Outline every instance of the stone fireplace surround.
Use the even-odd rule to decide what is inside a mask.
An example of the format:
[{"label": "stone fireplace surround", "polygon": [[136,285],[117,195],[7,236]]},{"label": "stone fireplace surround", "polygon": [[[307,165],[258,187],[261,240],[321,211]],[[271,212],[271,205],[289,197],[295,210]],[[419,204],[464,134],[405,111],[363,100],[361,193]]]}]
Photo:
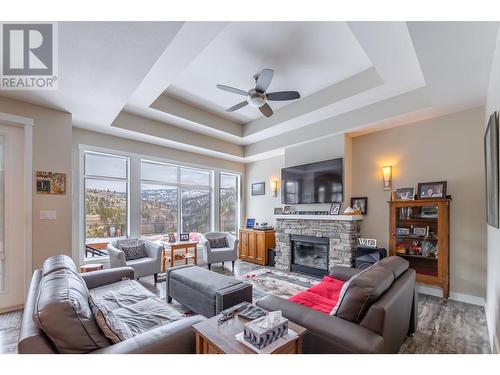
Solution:
[{"label": "stone fireplace surround", "polygon": [[276,247],[275,268],[284,271],[291,271],[291,235],[299,235],[321,237],[328,237],[330,247],[328,264],[329,272],[336,265],[353,266],[355,251],[360,232],[361,221],[363,220],[363,216],[359,215],[275,215],[276,223]]}]

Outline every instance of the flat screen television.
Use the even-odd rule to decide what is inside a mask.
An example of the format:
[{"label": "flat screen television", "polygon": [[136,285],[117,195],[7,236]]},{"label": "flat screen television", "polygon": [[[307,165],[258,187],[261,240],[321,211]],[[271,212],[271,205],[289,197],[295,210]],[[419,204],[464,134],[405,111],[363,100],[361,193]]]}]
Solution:
[{"label": "flat screen television", "polygon": [[285,168],[281,170],[282,194],[282,203],[287,204],[302,204],[342,202],[343,198],[343,159],[340,158],[308,164]]}]

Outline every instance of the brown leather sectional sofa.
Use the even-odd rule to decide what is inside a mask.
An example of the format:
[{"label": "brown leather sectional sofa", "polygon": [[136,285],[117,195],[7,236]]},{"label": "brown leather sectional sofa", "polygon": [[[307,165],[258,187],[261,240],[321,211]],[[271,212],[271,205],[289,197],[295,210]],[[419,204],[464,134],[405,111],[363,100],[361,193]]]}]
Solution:
[{"label": "brown leather sectional sofa", "polygon": [[[130,267],[113,268],[89,273],[79,274],[75,265],[69,257],[60,255],[50,258],[44,263],[43,268],[35,271],[31,281],[22,319],[18,348],[19,354],[86,353],[115,354],[141,354],[170,353],[174,354],[195,353],[195,337],[191,326],[206,319],[200,314],[154,328],[129,339],[113,344],[104,335],[99,328],[89,305],[89,290],[101,287],[113,289],[113,284],[119,282],[124,278],[134,280],[134,270]],[[146,294],[152,293],[135,281],[131,281]],[[124,294],[123,299],[128,298]]]},{"label": "brown leather sectional sofa", "polygon": [[413,334],[417,327],[417,312],[415,282],[416,275],[414,270],[409,268],[408,262],[400,257],[394,256],[382,260],[368,269],[362,271],[347,267],[335,267],[332,274],[334,278],[344,281],[351,280],[335,316],[316,311],[304,306],[275,296],[269,295],[258,301],[257,305],[269,311],[281,310],[285,317],[307,328],[304,340],[304,353],[397,353],[407,336]]},{"label": "brown leather sectional sofa", "polygon": [[[34,272],[23,315],[18,347],[20,353],[195,353],[195,339],[191,326],[205,319],[201,314],[157,327],[116,344],[109,342],[97,326],[88,301],[89,291],[95,288],[111,286],[125,278],[134,280],[134,270],[129,267],[111,269],[79,275],[72,259],[60,255],[46,261],[43,268]],[[382,260],[370,268],[362,271],[346,267],[335,267],[332,276],[337,279],[347,281],[344,287],[345,291],[334,315],[329,315],[269,294],[256,304],[269,311],[281,310],[285,317],[307,328],[303,349],[305,353],[396,353],[407,336],[415,332],[417,324],[415,281],[415,271],[408,268],[408,262],[400,257],[391,257]],[[143,293],[150,293],[145,287]]]}]

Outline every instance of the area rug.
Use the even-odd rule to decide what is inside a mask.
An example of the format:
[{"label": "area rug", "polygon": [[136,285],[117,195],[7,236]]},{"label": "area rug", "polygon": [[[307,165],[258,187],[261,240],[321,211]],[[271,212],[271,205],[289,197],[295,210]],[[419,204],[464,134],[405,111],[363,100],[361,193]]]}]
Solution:
[{"label": "area rug", "polygon": [[256,300],[261,298],[266,295],[271,294],[282,298],[287,299],[319,283],[319,279],[293,273],[280,271],[275,269],[266,269],[268,268],[250,272],[238,278],[253,285],[253,299]]}]

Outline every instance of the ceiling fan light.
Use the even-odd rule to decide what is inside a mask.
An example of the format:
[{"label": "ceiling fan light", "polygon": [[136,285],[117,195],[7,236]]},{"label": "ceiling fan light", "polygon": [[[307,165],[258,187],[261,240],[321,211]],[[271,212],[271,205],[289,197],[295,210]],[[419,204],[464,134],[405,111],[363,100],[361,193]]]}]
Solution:
[{"label": "ceiling fan light", "polygon": [[258,108],[259,108],[265,104],[267,100],[266,95],[263,93],[258,92],[254,90],[251,90],[247,98],[248,103],[253,107]]}]

